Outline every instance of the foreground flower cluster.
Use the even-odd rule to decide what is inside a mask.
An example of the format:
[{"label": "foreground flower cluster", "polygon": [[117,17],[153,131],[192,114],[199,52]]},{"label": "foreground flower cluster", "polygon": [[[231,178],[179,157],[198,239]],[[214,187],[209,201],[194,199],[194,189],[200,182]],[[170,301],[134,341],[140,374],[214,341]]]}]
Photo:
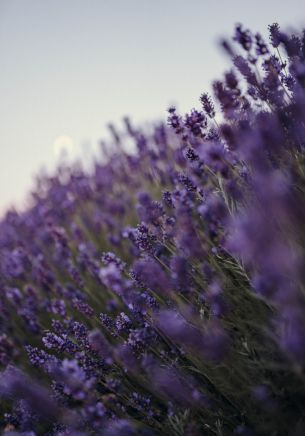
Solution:
[{"label": "foreground flower cluster", "polygon": [[235,28],[234,43],[224,41],[223,46],[232,61],[232,69],[213,85],[213,96],[201,94],[199,107],[182,116],[173,108],[169,108],[168,125],[158,125],[146,134],[126,119],[124,133],[110,126],[114,143],[104,147],[104,161],[96,161],[93,173],[87,175],[80,166],[60,167],[54,177],[39,179],[33,197],[33,206],[24,213],[9,211],[0,224],[0,360],[1,430],[8,434],[39,435],[219,435],[304,435],[305,373],[305,162],[305,34],[287,35],[275,23],[269,27],[270,44],[239,25]]}]

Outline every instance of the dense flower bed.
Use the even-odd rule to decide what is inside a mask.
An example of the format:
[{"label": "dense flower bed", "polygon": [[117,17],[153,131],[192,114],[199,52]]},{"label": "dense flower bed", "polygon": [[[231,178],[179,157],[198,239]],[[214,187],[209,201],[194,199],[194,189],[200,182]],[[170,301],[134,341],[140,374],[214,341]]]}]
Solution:
[{"label": "dense flower bed", "polygon": [[239,25],[235,28],[234,43],[224,41],[223,46],[232,61],[232,69],[213,84],[213,97],[202,93],[198,107],[182,117],[173,106],[169,109],[168,122],[144,132],[126,119],[123,133],[111,126],[114,143],[104,147],[104,161],[96,160],[94,171],[88,174],[78,165],[59,168],[55,176],[39,178],[33,197],[33,206],[23,213],[9,211],[0,224],[0,360],[1,430],[12,434],[35,435],[46,434],[59,435],[92,434],[113,435],[304,435],[305,373],[305,157],[305,33],[297,35],[285,34],[274,24],[269,27],[271,44]]}]

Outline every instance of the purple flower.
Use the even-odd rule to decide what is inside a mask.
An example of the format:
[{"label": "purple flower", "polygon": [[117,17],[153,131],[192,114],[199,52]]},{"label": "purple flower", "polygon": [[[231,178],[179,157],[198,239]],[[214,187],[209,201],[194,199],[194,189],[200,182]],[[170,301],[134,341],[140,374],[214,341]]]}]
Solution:
[{"label": "purple flower", "polygon": [[98,329],[91,331],[88,336],[88,341],[91,348],[96,352],[104,359],[111,363],[112,350],[110,345],[107,340],[104,336]]},{"label": "purple flower", "polygon": [[109,252],[102,254],[102,262],[107,266],[113,263],[114,265],[122,271],[123,271],[126,266],[126,264],[113,253]]},{"label": "purple flower", "polygon": [[5,334],[0,334],[0,364],[1,366],[5,366],[11,362],[19,353],[18,350],[12,340],[4,333]]},{"label": "purple flower", "polygon": [[132,423],[126,420],[122,419],[115,419],[117,420],[110,421],[105,429],[103,433],[104,436],[114,436],[112,435],[121,436],[136,436],[136,430],[132,424]]},{"label": "purple flower", "polygon": [[242,47],[245,51],[250,51],[250,50],[252,46],[252,37],[251,33],[249,29],[243,29],[242,25],[241,24],[237,24],[235,28],[235,31],[234,40],[238,42]]},{"label": "purple flower", "polygon": [[171,292],[171,288],[170,281],[166,274],[158,263],[151,259],[147,258],[142,260],[137,261],[133,266],[133,271],[135,278],[141,282],[150,289],[153,293],[157,293],[166,296]]},{"label": "purple flower", "polygon": [[199,137],[203,135],[203,131],[206,129],[207,125],[207,120],[205,116],[202,112],[197,111],[196,109],[192,109],[191,113],[186,114],[185,117],[184,123],[186,127],[195,137],[199,135]]},{"label": "purple flower", "polygon": [[121,312],[116,318],[115,323],[116,327],[120,333],[121,332],[128,331],[132,324],[130,318],[123,312]]},{"label": "purple flower", "polygon": [[84,370],[79,366],[78,362],[74,359],[71,360],[65,359],[61,362],[60,367],[54,368],[53,372],[56,379],[60,381],[63,385],[63,391],[66,395],[70,396],[74,399],[80,401],[85,400],[85,399],[93,385],[95,379],[88,379]]},{"label": "purple flower", "polygon": [[205,112],[208,117],[213,119],[215,116],[215,110],[214,105],[212,101],[210,96],[206,93],[204,93],[200,96],[200,100],[202,104],[203,108]]},{"label": "purple flower", "polygon": [[94,315],[94,310],[85,302],[80,299],[76,298],[73,298],[72,301],[72,306],[81,313],[89,318],[92,318]]},{"label": "purple flower", "polygon": [[44,419],[54,419],[60,416],[59,410],[47,390],[32,380],[29,379],[25,374],[10,365],[4,372],[0,374],[0,395],[5,397],[19,399],[24,399],[32,412]]},{"label": "purple flower", "polygon": [[277,48],[279,45],[281,41],[281,36],[280,29],[278,23],[274,23],[268,26],[270,39],[271,43],[274,48]]},{"label": "purple flower", "polygon": [[184,131],[183,121],[181,116],[177,115],[176,110],[176,108],[172,107],[171,107],[168,109],[169,115],[167,120],[169,125],[176,133],[177,134],[182,134]]}]

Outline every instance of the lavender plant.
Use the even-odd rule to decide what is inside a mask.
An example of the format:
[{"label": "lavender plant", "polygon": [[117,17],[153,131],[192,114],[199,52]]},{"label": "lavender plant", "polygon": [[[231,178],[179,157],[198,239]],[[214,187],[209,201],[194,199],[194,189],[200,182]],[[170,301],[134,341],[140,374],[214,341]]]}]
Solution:
[{"label": "lavender plant", "polygon": [[[198,107],[182,117],[173,106],[168,110],[168,121],[145,132],[126,119],[123,133],[111,126],[113,141],[108,147],[103,144],[105,160],[96,159],[94,171],[87,174],[80,165],[59,167],[55,175],[38,178],[31,208],[23,212],[9,211],[0,224],[0,361],[1,429],[6,434],[39,435],[218,435],[304,435],[305,377],[305,232],[305,33],[293,35],[282,32],[276,23],[269,27],[270,43],[240,25],[236,26],[233,44],[224,40],[223,46],[232,61],[232,68],[213,84],[214,97],[205,93],[200,96]],[[123,145],[133,143],[135,151]]]}]

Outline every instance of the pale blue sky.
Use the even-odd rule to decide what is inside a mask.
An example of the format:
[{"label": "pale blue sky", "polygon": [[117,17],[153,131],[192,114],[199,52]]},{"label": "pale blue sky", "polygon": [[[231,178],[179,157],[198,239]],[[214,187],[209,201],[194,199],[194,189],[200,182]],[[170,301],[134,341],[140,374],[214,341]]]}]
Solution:
[{"label": "pale blue sky", "polygon": [[209,90],[211,81],[221,75],[227,64],[217,46],[217,39],[223,35],[231,35],[235,22],[242,22],[255,30],[264,31],[269,23],[277,21],[284,27],[289,25],[300,26],[305,23],[305,2],[301,0],[280,1],[268,0],[247,1],[235,0],[210,1],[206,0],[0,0],[0,151],[0,213],[10,204],[24,204],[25,193],[32,185],[33,175],[43,166],[49,169],[53,168],[57,158],[54,152],[54,143],[59,136],[68,135],[74,142],[73,154],[81,155],[83,144],[91,144],[94,149],[99,141],[105,134],[105,125],[110,121],[119,122],[123,115],[129,114],[137,122],[164,118],[167,106],[175,101],[181,111],[186,111],[197,104],[199,94],[205,90]]}]

